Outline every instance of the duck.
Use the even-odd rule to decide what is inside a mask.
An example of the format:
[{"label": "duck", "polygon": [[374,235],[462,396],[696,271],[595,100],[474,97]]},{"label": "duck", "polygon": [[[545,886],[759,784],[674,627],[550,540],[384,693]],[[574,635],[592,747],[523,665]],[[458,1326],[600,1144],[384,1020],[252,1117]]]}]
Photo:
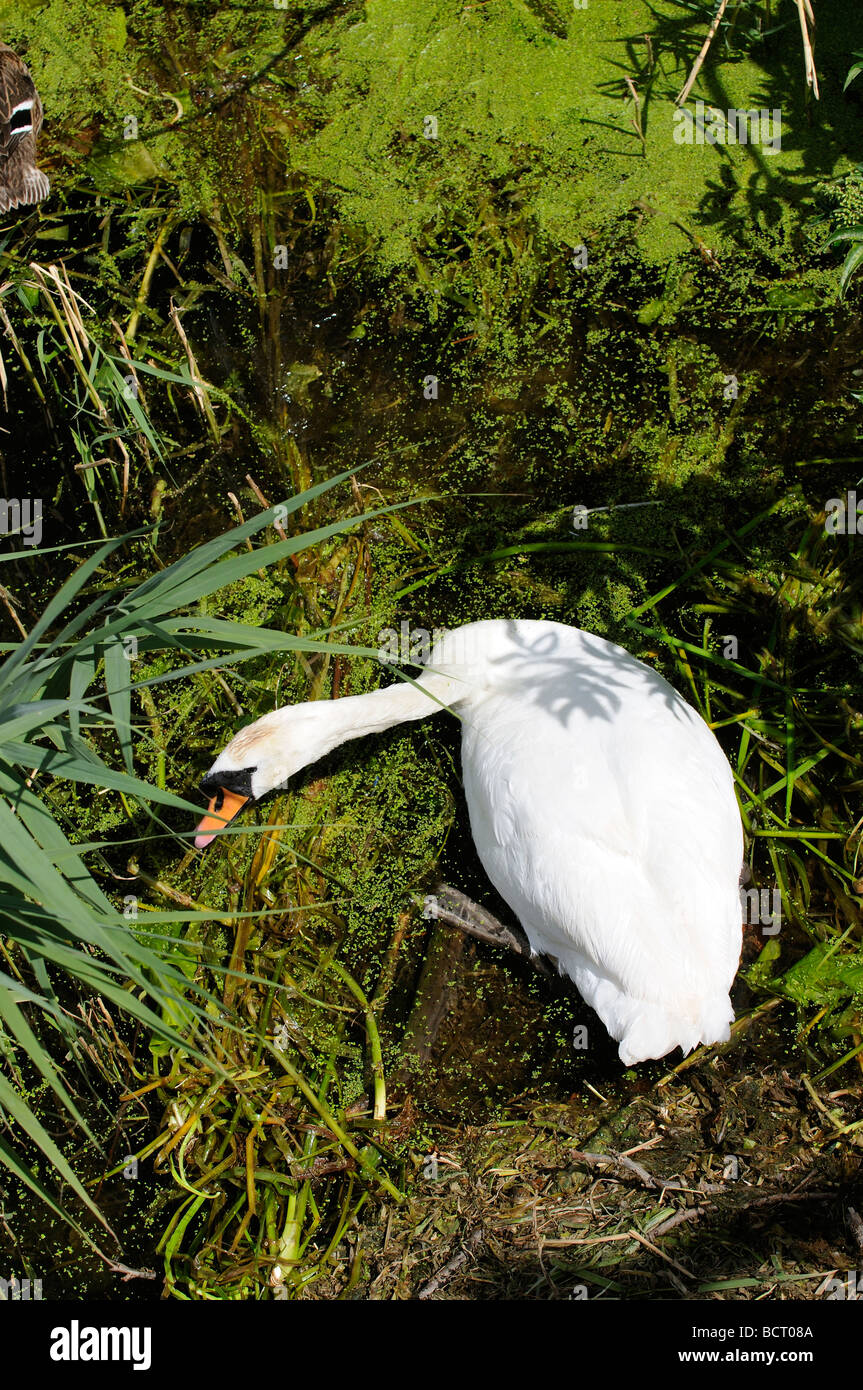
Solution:
[{"label": "duck", "polygon": [[37,203],[47,197],[50,191],[49,178],[37,167],[36,143],[43,119],[42,103],[27,66],[11,47],[0,43],[0,214],[21,206]]},{"label": "duck", "polygon": [[730,995],[742,948],[742,913],[738,885],[745,844],[730,764],[709,725],[659,673],[617,644],[574,626],[546,620],[488,619],[441,633],[418,675],[361,695],[281,706],[240,730],[218,756],[200,784],[209,806],[196,831],[195,846],[202,850],[243,810],[340,745],[445,711],[460,721],[462,774],[473,842],[490,882],[515,915],[534,955],[550,957],[599,1017],[626,1066],[728,1040],[734,1016]]}]

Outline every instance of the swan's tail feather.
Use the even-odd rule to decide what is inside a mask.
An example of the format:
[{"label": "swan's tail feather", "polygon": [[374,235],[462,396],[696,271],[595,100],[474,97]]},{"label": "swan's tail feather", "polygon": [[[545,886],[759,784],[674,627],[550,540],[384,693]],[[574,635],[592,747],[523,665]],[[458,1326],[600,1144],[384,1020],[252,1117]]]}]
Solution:
[{"label": "swan's tail feather", "polygon": [[626,1067],[646,1060],[661,1058],[679,1046],[686,1055],[698,1046],[728,1041],[734,1015],[728,993],[708,999],[677,999],[671,1007],[625,993],[610,979],[600,976],[580,962],[576,964],[559,959],[559,970],[571,977],[582,995],[599,1016],[612,1038],[619,1043],[619,1058]]},{"label": "swan's tail feather", "polygon": [[723,999],[703,1004],[693,1018],[641,1001],[628,1001],[635,1006],[622,1029],[607,1025],[611,1034],[619,1044],[620,1061],[627,1066],[649,1059],[661,1058],[679,1046],[686,1055],[698,1046],[727,1041],[730,1036],[730,1025],[733,1020],[733,1012],[727,994]]}]

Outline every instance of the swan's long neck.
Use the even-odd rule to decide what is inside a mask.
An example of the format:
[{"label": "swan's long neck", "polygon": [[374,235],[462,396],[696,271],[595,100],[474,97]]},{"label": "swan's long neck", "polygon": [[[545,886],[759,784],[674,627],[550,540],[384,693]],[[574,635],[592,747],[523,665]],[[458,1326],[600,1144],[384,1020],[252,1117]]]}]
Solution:
[{"label": "swan's long neck", "polygon": [[465,683],[448,676],[426,671],[420,674],[415,684],[400,679],[395,685],[366,694],[324,702],[316,702],[309,708],[320,716],[321,732],[327,743],[318,757],[346,741],[382,731],[401,723],[419,720],[446,708],[451,708],[468,694]]},{"label": "swan's long neck", "polygon": [[344,742],[380,732],[398,724],[422,719],[443,709],[452,708],[469,696],[471,688],[467,681],[450,675],[423,670],[414,684],[400,680],[393,686],[367,694],[282,707],[239,734],[226,751],[232,762],[254,764],[264,755],[268,758],[280,781],[319,759]]}]

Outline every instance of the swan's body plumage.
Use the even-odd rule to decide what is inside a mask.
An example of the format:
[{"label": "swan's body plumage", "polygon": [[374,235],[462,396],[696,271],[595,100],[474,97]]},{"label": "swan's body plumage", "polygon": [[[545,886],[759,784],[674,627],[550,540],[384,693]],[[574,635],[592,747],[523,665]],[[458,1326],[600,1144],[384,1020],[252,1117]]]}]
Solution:
[{"label": "swan's body plumage", "polygon": [[[451,707],[461,719],[464,786],[476,849],[490,880],[518,917],[534,952],[551,955],[603,1021],[626,1065],[727,1038],[733,1015],[729,994],[742,946],[738,885],[744,844],[731,771],[718,742],[702,719],[662,677],[618,646],[576,628],[546,621],[492,620],[454,629],[437,643],[416,687],[405,683],[365,696],[287,707],[244,729],[219,757],[204,782],[208,790],[227,787],[242,802],[284,782],[295,772],[344,740]],[[211,816],[199,829],[218,829]]]},{"label": "swan's body plumage", "polygon": [[[698,714],[658,674],[620,648],[586,632],[554,623],[487,624],[490,647],[487,691],[462,706],[464,783],[473,837],[488,877],[517,915],[535,952],[553,955],[620,1045],[621,1060],[626,1064],[726,1038],[733,1015],[728,995],[741,951],[741,913],[737,886],[744,845],[731,772],[718,742]],[[431,660],[446,667],[446,638]]]}]

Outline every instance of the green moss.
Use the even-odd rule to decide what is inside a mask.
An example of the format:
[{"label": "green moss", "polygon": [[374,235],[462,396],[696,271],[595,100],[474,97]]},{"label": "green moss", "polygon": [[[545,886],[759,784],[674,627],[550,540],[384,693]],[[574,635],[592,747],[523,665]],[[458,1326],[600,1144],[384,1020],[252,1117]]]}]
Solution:
[{"label": "green moss", "polygon": [[[849,128],[860,122],[831,81],[824,79],[819,125],[800,131],[806,116],[796,91],[776,82],[799,42],[794,32],[783,33],[781,55],[754,47],[729,64],[713,53],[693,94],[725,110],[782,106],[782,151],[767,156],[758,146],[676,144],[673,103],[686,77],[691,50],[674,41],[671,23],[680,12],[671,2],[649,6],[641,0],[600,0],[550,26],[543,12],[514,0],[494,6],[466,7],[457,0],[378,0],[365,6],[364,19],[320,32],[309,40],[311,91],[297,102],[318,130],[290,146],[293,166],[335,185],[343,217],[374,238],[382,268],[405,267],[457,244],[509,267],[507,293],[518,299],[531,239],[573,249],[619,217],[634,217],[636,240],[648,260],[666,261],[692,244],[686,229],[710,225],[712,245],[721,252],[753,213],[772,223],[789,194],[798,215],[814,168],[834,168],[843,151],[855,148]],[[839,15],[819,37],[819,62],[831,75],[846,58]],[[634,125],[635,108],[623,79],[627,73],[639,89],[643,144]],[[642,35],[654,31],[650,50]]]}]

